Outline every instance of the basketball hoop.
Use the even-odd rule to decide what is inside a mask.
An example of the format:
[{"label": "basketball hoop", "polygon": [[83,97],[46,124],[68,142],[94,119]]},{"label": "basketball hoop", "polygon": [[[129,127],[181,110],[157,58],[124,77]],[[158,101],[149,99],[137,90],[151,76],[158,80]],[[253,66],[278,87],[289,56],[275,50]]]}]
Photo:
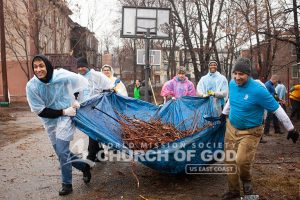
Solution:
[{"label": "basketball hoop", "polygon": [[122,23],[121,38],[144,38],[148,28],[150,31],[150,35],[152,39],[170,39],[170,31],[169,31],[171,8],[158,8],[138,7],[134,7],[124,6],[122,9]]}]

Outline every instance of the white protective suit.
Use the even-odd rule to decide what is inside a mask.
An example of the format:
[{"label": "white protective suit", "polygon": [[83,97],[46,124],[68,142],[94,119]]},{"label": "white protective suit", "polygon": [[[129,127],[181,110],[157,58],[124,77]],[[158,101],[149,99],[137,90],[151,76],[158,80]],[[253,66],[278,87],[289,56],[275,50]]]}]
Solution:
[{"label": "white protective suit", "polygon": [[216,117],[220,115],[222,111],[222,106],[224,106],[227,99],[228,93],[228,82],[225,76],[224,76],[217,71],[214,73],[209,73],[201,78],[197,85],[197,93],[199,96],[203,96],[207,95],[208,91],[211,90],[215,93],[214,100],[214,112],[216,113]]},{"label": "white protective suit", "polygon": [[[75,99],[74,94],[76,92],[82,92],[85,87],[87,87],[88,83],[86,79],[79,75],[75,73],[62,69],[56,70],[56,68],[53,72],[53,76],[49,83],[44,83],[35,76],[27,83],[26,88],[27,99],[29,103],[32,112],[38,114],[42,112],[44,108],[49,108],[57,110],[65,109],[71,106]],[[44,127],[46,130],[53,146],[54,144],[55,146],[56,138],[62,140],[67,141],[71,141],[75,132],[75,127],[72,122],[71,117],[64,115],[54,119],[48,118],[43,118],[41,117]]]},{"label": "white protective suit", "polygon": [[101,70],[101,73],[104,67],[109,67],[111,70],[111,77],[108,77],[111,82],[115,88],[116,93],[121,95],[124,96],[128,96],[128,94],[125,86],[121,80],[118,84],[116,81],[117,80],[119,80],[115,77],[114,76],[114,71],[112,67],[108,65],[104,65]]},{"label": "white protective suit", "polygon": [[82,76],[86,79],[88,80],[88,87],[84,88],[84,90],[82,94],[79,94],[78,100],[79,102],[83,102],[97,95],[103,91],[104,90],[109,90],[113,88],[114,86],[110,79],[102,73],[94,70],[95,69],[91,69],[84,75],[80,75]]}]

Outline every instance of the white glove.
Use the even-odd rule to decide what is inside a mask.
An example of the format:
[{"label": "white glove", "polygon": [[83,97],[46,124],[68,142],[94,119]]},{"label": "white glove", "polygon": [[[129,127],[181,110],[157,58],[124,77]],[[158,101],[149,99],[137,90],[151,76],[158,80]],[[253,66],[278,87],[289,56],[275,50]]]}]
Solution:
[{"label": "white glove", "polygon": [[74,107],[70,107],[68,108],[63,110],[63,115],[70,116],[75,116],[76,114],[76,109]]},{"label": "white glove", "polygon": [[176,100],[176,98],[174,97],[172,97],[172,100]]},{"label": "white glove", "polygon": [[80,108],[80,103],[76,100],[75,100],[72,105],[72,107],[76,109]]}]

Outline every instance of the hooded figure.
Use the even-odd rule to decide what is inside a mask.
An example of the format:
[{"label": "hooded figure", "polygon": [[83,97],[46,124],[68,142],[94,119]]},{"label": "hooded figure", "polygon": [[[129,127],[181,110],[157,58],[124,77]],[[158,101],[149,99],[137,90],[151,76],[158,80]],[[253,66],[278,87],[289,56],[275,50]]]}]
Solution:
[{"label": "hooded figure", "polygon": [[89,164],[81,162],[70,162],[74,159],[78,159],[69,149],[69,144],[72,139],[75,132],[75,127],[71,117],[76,115],[76,107],[80,106],[75,101],[74,93],[78,92],[82,92],[83,88],[87,87],[87,81],[81,76],[69,71],[63,69],[55,70],[48,59],[43,55],[38,55],[33,58],[32,66],[35,76],[26,84],[26,93],[28,102],[32,112],[36,113],[41,119],[50,139],[54,149],[59,159],[61,172],[62,187],[59,192],[59,195],[65,195],[72,192],[72,165],[84,173],[84,182],[89,182],[91,177]]},{"label": "hooded figure", "polygon": [[212,60],[214,61],[210,61],[208,66],[209,70],[208,74],[202,77],[199,81],[197,85],[197,95],[201,97],[213,96],[214,100],[214,110],[215,116],[219,116],[221,114],[222,110],[223,107],[227,98],[228,92],[228,82],[225,76],[224,76],[217,71],[218,65],[217,61]]},{"label": "hooded figure", "polygon": [[171,80],[168,81],[163,85],[161,93],[161,96],[166,97],[170,96],[171,97],[176,99],[181,97],[184,96],[195,96],[196,94],[194,84],[190,81],[188,79],[185,75],[186,71],[182,68],[181,67],[178,71],[177,75]]},{"label": "hooded figure", "polygon": [[84,89],[81,95],[80,93],[78,97],[79,102],[83,102],[97,95],[98,95],[104,90],[109,90],[113,88],[114,86],[111,82],[109,78],[104,75],[103,73],[96,71],[93,69],[89,69],[87,59],[83,57],[81,57],[77,59],[77,65],[78,73],[88,80],[88,87],[84,88]]},{"label": "hooded figure", "polygon": [[111,82],[114,86],[114,88],[117,94],[119,94],[123,96],[128,96],[128,94],[125,86],[121,80],[116,78],[115,76],[114,78],[114,72],[113,68],[109,65],[106,64],[102,66],[101,71],[101,72],[109,78]]}]

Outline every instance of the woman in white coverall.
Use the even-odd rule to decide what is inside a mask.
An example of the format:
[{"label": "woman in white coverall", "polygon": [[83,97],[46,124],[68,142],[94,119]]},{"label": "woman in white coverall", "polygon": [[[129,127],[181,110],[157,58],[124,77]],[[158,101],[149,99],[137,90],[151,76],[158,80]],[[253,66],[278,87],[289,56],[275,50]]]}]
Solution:
[{"label": "woman in white coverall", "polygon": [[122,81],[121,81],[115,77],[114,78],[114,73],[113,68],[109,65],[103,65],[101,69],[101,72],[108,77],[113,84],[114,86],[114,90],[115,90],[117,94],[124,96],[128,96],[128,94],[125,86]]}]

